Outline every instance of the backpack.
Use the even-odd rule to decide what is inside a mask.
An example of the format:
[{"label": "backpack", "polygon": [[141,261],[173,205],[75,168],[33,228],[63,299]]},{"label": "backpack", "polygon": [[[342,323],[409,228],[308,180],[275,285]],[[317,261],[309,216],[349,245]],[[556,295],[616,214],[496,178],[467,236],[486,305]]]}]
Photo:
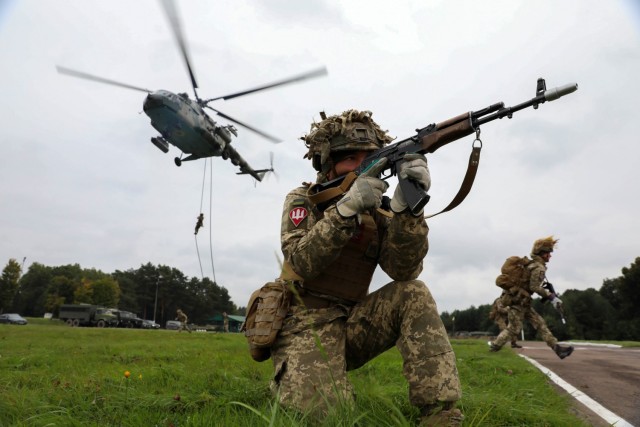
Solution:
[{"label": "backpack", "polygon": [[507,258],[501,268],[501,274],[496,279],[496,285],[499,287],[508,291],[512,290],[514,287],[519,288],[526,288],[530,278],[530,270],[526,267],[533,261],[524,256],[525,257],[512,256]]}]

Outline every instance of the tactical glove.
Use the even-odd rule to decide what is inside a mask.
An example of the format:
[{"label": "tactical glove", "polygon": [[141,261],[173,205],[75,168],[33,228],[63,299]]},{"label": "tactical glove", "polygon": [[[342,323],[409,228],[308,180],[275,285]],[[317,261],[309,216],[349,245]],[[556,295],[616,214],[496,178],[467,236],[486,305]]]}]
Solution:
[{"label": "tactical glove", "polygon": [[[424,155],[417,153],[411,153],[404,156],[405,162],[400,166],[399,177],[403,179],[410,179],[416,182],[426,191],[428,191],[430,187],[431,181],[426,158]],[[401,187],[397,184],[390,206],[393,212],[399,213],[404,211],[409,207],[405,199]],[[418,215],[422,215],[422,211],[418,214]]]},{"label": "tactical glove", "polygon": [[388,188],[388,184],[377,177],[382,171],[387,163],[387,158],[382,158],[359,176],[354,182],[343,198],[338,201],[336,205],[337,211],[342,217],[349,218],[373,208],[377,208],[381,205],[382,195]]}]

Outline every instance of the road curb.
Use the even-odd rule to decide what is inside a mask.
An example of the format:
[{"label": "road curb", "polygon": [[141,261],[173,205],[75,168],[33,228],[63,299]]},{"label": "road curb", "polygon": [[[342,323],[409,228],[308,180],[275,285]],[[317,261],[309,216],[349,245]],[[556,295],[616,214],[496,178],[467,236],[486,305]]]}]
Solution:
[{"label": "road curb", "polygon": [[526,360],[547,376],[557,385],[567,391],[570,395],[583,404],[589,409],[602,418],[609,424],[618,427],[634,427],[633,425],[619,416],[607,409],[591,398],[564,380],[548,368],[542,365],[538,362],[524,355],[520,354],[518,355]]}]

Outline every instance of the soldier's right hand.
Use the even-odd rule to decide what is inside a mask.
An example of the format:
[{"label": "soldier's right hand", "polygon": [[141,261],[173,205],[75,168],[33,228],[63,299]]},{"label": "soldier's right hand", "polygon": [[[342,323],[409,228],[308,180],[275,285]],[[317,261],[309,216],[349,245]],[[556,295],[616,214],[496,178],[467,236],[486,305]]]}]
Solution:
[{"label": "soldier's right hand", "polygon": [[357,178],[342,199],[337,202],[336,207],[339,214],[343,217],[348,218],[367,211],[373,208],[378,208],[381,204],[382,196],[388,187],[387,183],[377,177],[384,169],[388,160],[387,158],[382,158]]}]

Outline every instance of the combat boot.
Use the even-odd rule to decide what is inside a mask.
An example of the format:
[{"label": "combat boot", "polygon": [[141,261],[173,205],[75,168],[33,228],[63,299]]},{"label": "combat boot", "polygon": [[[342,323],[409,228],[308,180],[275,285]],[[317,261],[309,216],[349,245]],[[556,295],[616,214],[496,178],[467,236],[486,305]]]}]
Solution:
[{"label": "combat boot", "polygon": [[447,402],[441,407],[438,405],[430,405],[422,408],[422,417],[420,422],[420,426],[449,427],[457,427],[461,426],[464,419],[464,416],[459,409],[453,407],[454,403],[452,402]]},{"label": "combat boot", "polygon": [[515,341],[511,343],[511,348],[515,348],[519,349],[520,348],[524,348],[516,342]]},{"label": "combat boot", "polygon": [[490,352],[496,352],[500,350],[501,348],[501,347],[494,344],[493,342],[489,341],[486,343],[488,344],[490,348]]},{"label": "combat boot", "polygon": [[559,358],[563,359],[571,355],[574,350],[574,346],[561,346],[563,345],[556,344],[553,348],[554,352],[558,355]]}]

